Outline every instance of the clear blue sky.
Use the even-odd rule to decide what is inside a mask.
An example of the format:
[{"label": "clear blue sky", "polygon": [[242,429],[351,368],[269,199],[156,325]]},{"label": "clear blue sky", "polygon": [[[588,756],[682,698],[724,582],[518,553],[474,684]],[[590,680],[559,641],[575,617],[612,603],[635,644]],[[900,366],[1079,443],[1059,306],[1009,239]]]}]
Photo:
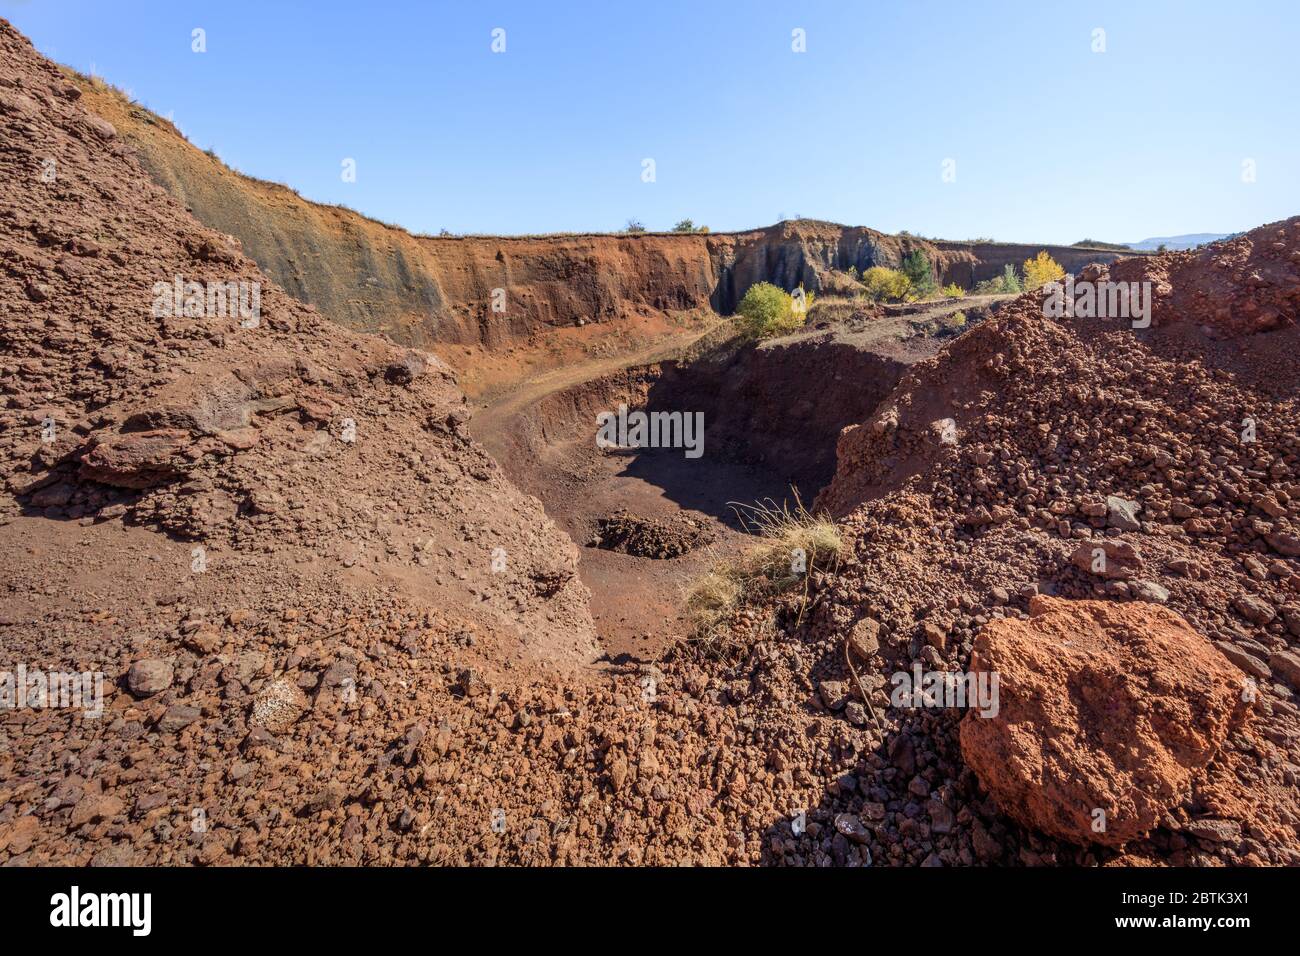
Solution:
[{"label": "clear blue sky", "polygon": [[[620,229],[631,216],[659,230],[686,216],[717,230],[748,228],[799,215],[935,236],[1054,242],[1240,230],[1300,212],[1300,5],[1294,0],[1065,2],[672,0],[392,2],[0,0],[0,12],[54,60],[96,73],[177,122],[192,140],[248,174],[289,184],[311,199],[342,203],[416,231],[515,233]],[[340,180],[344,157],[357,160],[357,182]],[[206,30],[207,53],[191,52],[193,28]],[[506,52],[490,51],[495,27],[506,29]],[[806,30],[806,53],[791,51],[793,29]],[[656,182],[641,182],[644,158],[655,159]],[[1255,161],[1256,182],[1241,182],[1245,159]],[[955,182],[942,182],[943,160],[955,160]],[[1097,27],[1105,29],[1105,53],[1092,52]]]}]

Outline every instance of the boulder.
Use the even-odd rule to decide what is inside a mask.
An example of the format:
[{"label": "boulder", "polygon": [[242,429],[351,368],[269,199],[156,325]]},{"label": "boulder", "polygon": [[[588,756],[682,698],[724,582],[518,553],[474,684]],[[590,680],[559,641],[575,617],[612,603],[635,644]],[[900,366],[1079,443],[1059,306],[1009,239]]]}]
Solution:
[{"label": "boulder", "polygon": [[988,718],[972,708],[959,726],[962,755],[1004,813],[1023,824],[1072,843],[1120,846],[1158,826],[1164,813],[1187,796],[1192,781],[1218,751],[1230,731],[1247,717],[1240,675],[1211,644],[1177,614],[1157,604],[1075,601],[1036,595],[1030,603],[1030,619],[997,619],[980,630],[974,645],[970,670],[998,674],[998,709]]}]

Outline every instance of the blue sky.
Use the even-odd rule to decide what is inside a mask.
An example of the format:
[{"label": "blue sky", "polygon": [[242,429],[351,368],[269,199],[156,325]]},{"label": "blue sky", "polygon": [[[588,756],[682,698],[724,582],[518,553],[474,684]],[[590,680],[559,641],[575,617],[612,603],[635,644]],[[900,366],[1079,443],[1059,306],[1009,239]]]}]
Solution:
[{"label": "blue sky", "polygon": [[[250,175],[289,184],[313,200],[341,203],[416,231],[516,233],[619,230],[631,217],[660,230],[685,217],[718,230],[749,228],[800,215],[932,236],[1053,242],[1240,230],[1300,212],[1300,81],[1295,77],[1300,3],[1139,0],[1079,3],[922,0],[797,2],[686,0],[575,2],[332,2],[0,0],[0,11],[52,59],[101,76],[178,123],[192,141]],[[206,30],[207,53],[191,52],[195,27]],[[492,30],[505,29],[506,52],[492,53]],[[340,177],[344,158],[356,159],[356,182]],[[806,31],[806,53],[791,50],[794,29]],[[655,161],[655,182],[642,182],[646,158]],[[1105,52],[1093,52],[1096,28],[1105,30]],[[1246,160],[1254,162],[1255,182],[1242,182]]]}]

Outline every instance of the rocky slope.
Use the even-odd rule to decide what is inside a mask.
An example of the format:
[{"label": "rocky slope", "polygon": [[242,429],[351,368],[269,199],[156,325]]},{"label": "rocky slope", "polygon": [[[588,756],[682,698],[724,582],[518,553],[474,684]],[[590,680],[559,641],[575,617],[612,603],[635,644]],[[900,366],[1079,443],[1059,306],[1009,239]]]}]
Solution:
[{"label": "rocky slope", "polygon": [[[1156,299],[1151,329],[1107,319],[1044,319],[1042,295],[1026,295],[931,359],[915,364],[871,417],[841,435],[836,477],[819,499],[853,537],[854,560],[827,585],[821,615],[828,635],[865,620],[882,633],[877,667],[961,670],[978,665],[983,642],[998,643],[997,618],[1024,618],[1035,595],[1165,604],[1187,621],[1181,650],[1148,648],[1162,666],[1156,681],[1202,717],[1211,713],[1177,689],[1186,656],[1208,640],[1236,670],[1236,697],[1248,703],[1249,719],[1224,735],[1224,702],[1214,704],[1218,728],[1205,739],[1226,741],[1189,789],[1182,771],[1161,776],[1163,816],[1121,808],[1094,757],[1142,732],[1137,725],[1118,735],[1106,709],[1084,704],[1112,672],[1138,679],[1119,650],[1088,652],[1089,606],[1053,605],[1083,637],[1084,655],[1040,646],[1039,691],[1059,697],[1004,728],[1007,738],[994,744],[963,731],[976,747],[970,760],[995,796],[1025,791],[1068,793],[1078,808],[1111,810],[1126,841],[1160,823],[1136,855],[1194,862],[1207,849],[1231,861],[1296,862],[1298,814],[1294,789],[1300,758],[1300,656],[1300,451],[1297,370],[1300,220],[1292,218],[1203,251],[1124,261],[1085,276],[1151,280]],[[924,745],[945,752],[955,728],[922,720]],[[1057,751],[1026,763],[979,756],[1017,751],[1023,744]],[[1177,756],[1168,767],[1199,766],[1208,751],[1203,739],[1196,760]],[[1015,798],[1007,809],[1024,820],[1034,811]],[[1103,842],[1073,827],[1072,843]],[[1007,657],[1008,678],[1024,667]],[[1066,712],[1069,732],[1052,727]],[[980,730],[996,736],[999,719]]]},{"label": "rocky slope", "polygon": [[[97,719],[62,708],[13,709],[12,687],[4,710],[0,786],[10,857],[14,830],[51,840],[41,858],[71,860],[90,820],[110,826],[118,809],[152,800],[176,810],[210,779],[207,761],[245,739],[283,750],[271,730],[284,731],[283,714],[336,705],[377,715],[365,732],[380,734],[414,690],[406,678],[378,678],[369,662],[384,626],[399,626],[391,649],[402,656],[442,644],[462,648],[460,662],[488,674],[516,665],[570,672],[595,658],[596,645],[573,545],[464,432],[469,411],[449,369],[436,356],[344,330],[278,290],[243,253],[237,241],[202,227],[149,178],[110,123],[83,108],[81,93],[7,25],[0,22],[0,184],[1,420],[0,579],[5,672],[104,672],[104,716]],[[245,289],[242,312],[205,291]],[[179,311],[160,302],[179,280],[186,295]],[[76,806],[49,800],[50,791],[76,794]]]}]

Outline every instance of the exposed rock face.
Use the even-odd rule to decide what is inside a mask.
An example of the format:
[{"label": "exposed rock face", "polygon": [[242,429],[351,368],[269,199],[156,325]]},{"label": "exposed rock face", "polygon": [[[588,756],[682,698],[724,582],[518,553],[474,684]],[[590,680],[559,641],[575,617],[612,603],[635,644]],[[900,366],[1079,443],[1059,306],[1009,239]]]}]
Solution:
[{"label": "exposed rock face", "polygon": [[[85,98],[96,112],[113,120],[155,179],[206,225],[239,238],[246,253],[290,293],[351,328],[382,331],[407,344],[454,343],[503,350],[553,328],[667,311],[709,309],[729,315],[751,284],[762,281],[819,292],[829,271],[898,265],[914,248],[926,251],[940,281],[967,285],[1001,273],[1006,263],[1019,264],[1044,248],[1068,269],[1117,259],[1116,252],[1072,247],[936,241],[802,219],[738,233],[544,236],[535,237],[417,236],[338,207],[318,206],[284,187],[240,176],[187,142],[168,121],[126,103],[113,91],[85,86]],[[504,291],[503,311],[493,308],[494,289]]]},{"label": "exposed rock face", "polygon": [[1155,605],[1064,600],[1040,596],[1031,601],[1029,621],[1006,619],[990,623],[977,635],[970,669],[999,674],[999,710],[988,719],[971,710],[960,725],[962,755],[1005,814],[1065,841],[1120,846],[1157,826],[1163,813],[1185,797],[1193,779],[1219,749],[1230,729],[1245,718],[1241,677],[1208,642],[1175,613]]}]

